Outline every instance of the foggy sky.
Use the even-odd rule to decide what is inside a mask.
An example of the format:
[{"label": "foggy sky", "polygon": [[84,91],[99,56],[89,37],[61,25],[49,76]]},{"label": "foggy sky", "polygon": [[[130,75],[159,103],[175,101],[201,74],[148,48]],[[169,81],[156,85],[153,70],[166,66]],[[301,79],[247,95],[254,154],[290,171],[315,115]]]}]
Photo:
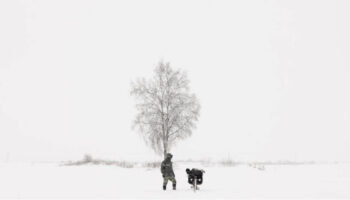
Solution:
[{"label": "foggy sky", "polygon": [[173,67],[185,70],[189,76],[191,89],[198,97],[202,106],[201,115],[191,138],[179,143],[172,151],[176,158],[189,158],[198,159],[207,157],[261,160],[348,160],[347,155],[350,149],[350,68],[350,18],[348,1],[85,1],[0,1],[0,161],[17,160],[32,161],[78,159],[86,152],[98,157],[125,159],[158,159],[144,143],[136,131],[131,130],[132,119],[135,115],[134,100],[129,94],[131,81],[139,77],[151,77],[155,65],[161,60],[170,62]]}]

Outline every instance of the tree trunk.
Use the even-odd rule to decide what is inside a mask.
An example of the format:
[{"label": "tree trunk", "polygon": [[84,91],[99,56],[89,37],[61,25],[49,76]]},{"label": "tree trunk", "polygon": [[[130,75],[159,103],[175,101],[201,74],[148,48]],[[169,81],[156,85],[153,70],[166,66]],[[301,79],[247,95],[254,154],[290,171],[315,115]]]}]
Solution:
[{"label": "tree trunk", "polygon": [[168,152],[168,148],[167,141],[163,141],[163,146],[164,160],[166,157]]}]

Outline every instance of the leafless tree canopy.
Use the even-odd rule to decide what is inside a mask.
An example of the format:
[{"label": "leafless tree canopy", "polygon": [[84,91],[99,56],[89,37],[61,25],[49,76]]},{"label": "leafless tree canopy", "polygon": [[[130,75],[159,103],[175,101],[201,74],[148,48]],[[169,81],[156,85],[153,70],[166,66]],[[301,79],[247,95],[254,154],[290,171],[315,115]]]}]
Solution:
[{"label": "leafless tree canopy", "polygon": [[174,70],[171,68],[169,63],[160,62],[155,69],[153,78],[149,80],[142,78],[132,83],[131,95],[136,96],[136,108],[138,112],[133,124],[139,131],[141,133],[147,144],[149,144],[156,153],[165,155],[174,144],[180,139],[184,139],[188,137],[192,134],[192,129],[195,128],[195,122],[198,121],[200,106],[196,97],[189,89],[189,81],[185,72],[178,70]]}]

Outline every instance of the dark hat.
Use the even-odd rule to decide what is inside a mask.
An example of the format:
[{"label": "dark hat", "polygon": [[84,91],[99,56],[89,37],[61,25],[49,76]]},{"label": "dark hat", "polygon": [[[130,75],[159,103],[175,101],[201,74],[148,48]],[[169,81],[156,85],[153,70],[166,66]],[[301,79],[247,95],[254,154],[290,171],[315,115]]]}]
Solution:
[{"label": "dark hat", "polygon": [[170,153],[167,153],[166,157],[171,158],[174,156]]}]

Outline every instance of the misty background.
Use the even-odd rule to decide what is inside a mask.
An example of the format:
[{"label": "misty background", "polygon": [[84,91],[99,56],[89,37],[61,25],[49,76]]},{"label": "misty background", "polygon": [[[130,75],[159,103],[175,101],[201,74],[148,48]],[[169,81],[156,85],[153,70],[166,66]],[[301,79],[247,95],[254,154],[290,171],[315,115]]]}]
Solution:
[{"label": "misty background", "polygon": [[116,159],[161,159],[146,146],[137,132],[130,129],[135,113],[134,100],[130,95],[130,82],[139,77],[150,78],[157,63],[161,60],[168,62],[175,68],[180,68],[188,72],[191,90],[198,96],[202,107],[200,118],[192,137],[180,142],[172,151],[175,159],[228,158],[243,160],[296,160],[349,161],[348,154],[350,147],[350,56],[350,24],[350,1],[167,1],[0,1],[0,161],[58,161],[81,158],[85,153],[98,157]]}]

